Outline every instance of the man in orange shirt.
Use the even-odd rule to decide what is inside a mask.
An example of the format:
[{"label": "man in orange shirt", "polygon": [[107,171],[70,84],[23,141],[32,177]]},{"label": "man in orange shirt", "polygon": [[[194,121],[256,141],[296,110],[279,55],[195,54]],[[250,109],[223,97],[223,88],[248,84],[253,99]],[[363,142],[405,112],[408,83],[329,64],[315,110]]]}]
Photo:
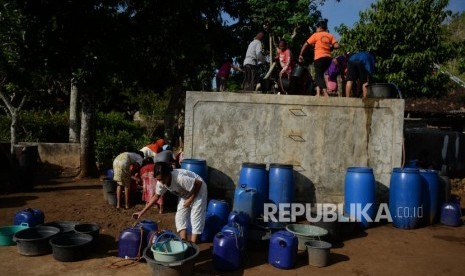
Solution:
[{"label": "man in orange shirt", "polygon": [[331,51],[340,47],[334,36],[327,31],[327,19],[324,20],[319,21],[316,26],[316,32],[308,38],[306,42],[302,46],[299,57],[299,63],[304,61],[303,55],[305,51],[309,45],[314,45],[314,59],[315,75],[315,79],[317,86],[317,91],[316,95],[320,97],[320,91],[322,91],[324,96],[328,96],[327,89],[324,77],[324,72],[328,69],[330,65],[332,60],[331,55]]}]

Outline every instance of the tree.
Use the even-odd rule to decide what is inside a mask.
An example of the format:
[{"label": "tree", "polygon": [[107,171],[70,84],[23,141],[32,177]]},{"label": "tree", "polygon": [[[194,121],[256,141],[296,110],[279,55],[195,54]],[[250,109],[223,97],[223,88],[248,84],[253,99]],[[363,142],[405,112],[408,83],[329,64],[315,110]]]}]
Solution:
[{"label": "tree", "polygon": [[451,12],[446,10],[449,0],[380,0],[365,11],[360,13],[360,21],[355,24],[354,28],[350,29],[343,25],[339,26],[336,30],[341,34],[341,45],[343,51],[370,51],[376,56],[376,65],[375,80],[379,82],[389,82],[396,83],[400,88],[405,96],[409,97],[420,96],[438,96],[446,91],[447,76],[435,72],[434,63],[440,64],[453,57],[453,52],[449,46],[444,43],[446,35],[441,25]]},{"label": "tree", "polygon": [[448,34],[447,38],[446,43],[450,44],[451,47],[455,53],[456,58],[452,59],[446,63],[446,69],[463,80],[465,80],[465,12],[457,13],[452,15],[450,19],[443,27]]},{"label": "tree", "polygon": [[0,4],[0,97],[4,103],[6,112],[11,118],[11,154],[13,157],[14,147],[17,143],[16,136],[16,129],[20,123],[19,112],[23,107],[28,97],[31,98],[31,93],[41,82],[40,74],[44,69],[43,54],[42,54],[44,38],[43,33],[39,27],[40,23],[36,17],[30,16],[31,12],[31,6],[21,1],[7,1]]}]

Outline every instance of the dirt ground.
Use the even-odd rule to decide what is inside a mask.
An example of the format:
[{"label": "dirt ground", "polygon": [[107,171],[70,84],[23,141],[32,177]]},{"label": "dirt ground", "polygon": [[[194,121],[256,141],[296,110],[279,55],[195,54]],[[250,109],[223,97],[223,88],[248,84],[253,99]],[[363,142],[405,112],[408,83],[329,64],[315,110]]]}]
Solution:
[{"label": "dirt ground", "polygon": [[[268,251],[249,251],[243,269],[229,273],[219,272],[214,269],[212,263],[212,243],[199,244],[201,252],[197,257],[194,271],[196,275],[281,275],[285,273],[291,275],[455,275],[465,275],[465,226],[451,227],[438,224],[413,230],[396,229],[389,224],[384,224],[354,235],[332,248],[328,266],[323,268],[309,266],[306,252],[299,252],[296,268],[289,270],[280,270],[267,263]],[[86,179],[77,181],[62,179],[62,180],[36,185],[34,192],[0,195],[0,226],[11,225],[16,212],[29,207],[41,209],[45,215],[45,222],[69,220],[74,221],[98,223],[101,228],[97,249],[89,257],[82,261],[68,263],[56,261],[51,254],[37,257],[27,257],[19,254],[15,246],[0,246],[0,275],[151,275],[149,267],[145,262],[131,263],[117,257],[118,251],[117,242],[120,232],[134,223],[131,214],[136,210],[140,210],[144,205],[139,204],[129,210],[117,210],[103,200],[102,183],[99,179]],[[165,214],[159,214],[155,209],[147,214],[145,218],[159,222],[159,228],[174,230],[174,210],[172,206]]]}]

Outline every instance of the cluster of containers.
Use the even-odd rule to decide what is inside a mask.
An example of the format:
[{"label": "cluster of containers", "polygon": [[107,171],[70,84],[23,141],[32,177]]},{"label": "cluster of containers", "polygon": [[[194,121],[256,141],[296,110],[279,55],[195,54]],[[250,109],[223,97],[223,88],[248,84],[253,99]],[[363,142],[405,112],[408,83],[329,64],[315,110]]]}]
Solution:
[{"label": "cluster of containers", "polygon": [[[439,222],[445,225],[453,226],[457,226],[461,224],[461,219],[460,198],[454,196],[450,196],[450,184],[440,178],[438,171],[415,168],[393,168],[390,180],[389,199],[388,205],[393,227],[404,229],[413,229],[421,226],[434,224]],[[375,221],[378,210],[376,202],[376,183],[372,168],[366,167],[348,167],[344,183],[344,213],[352,218],[358,215],[359,209],[352,207],[359,205],[362,209],[366,206],[370,206],[366,212],[372,221]],[[371,222],[364,217],[358,216],[359,222],[363,228],[370,227]]]},{"label": "cluster of containers", "polygon": [[[204,231],[199,239],[203,242],[212,242],[212,264],[218,271],[235,271],[242,267],[246,258],[247,251],[257,247],[257,241],[250,238],[254,225],[263,216],[265,203],[292,203],[294,199],[294,174],[292,165],[284,164],[270,164],[268,168],[265,163],[242,163],[238,184],[234,193],[234,200],[232,208],[227,201],[212,198],[208,204]],[[413,229],[423,224],[430,225],[439,221],[447,225],[456,226],[460,224],[460,204],[458,198],[444,196],[448,187],[441,187],[437,171],[412,168],[394,168],[391,175],[388,207],[392,217],[392,225],[398,228]],[[352,212],[361,210],[350,206],[359,205],[362,210],[367,206],[366,212],[372,221],[376,218],[378,207],[376,197],[376,181],[371,167],[349,167],[344,178],[344,216],[351,217],[358,215]],[[300,243],[299,236],[281,225],[270,223],[265,226],[270,232],[266,240],[268,251],[268,262],[275,267],[282,269],[289,269],[295,267]],[[138,225],[124,230],[119,237],[119,256],[123,258],[136,259],[142,255],[145,248],[162,233],[154,221],[142,221]],[[326,266],[331,244],[322,240],[314,240],[305,245],[309,255],[309,265]],[[207,181],[208,173],[205,159],[185,159],[181,167],[195,172]],[[370,227],[371,222],[362,216],[356,220],[362,228]],[[310,248],[318,249],[318,253],[310,260]]]},{"label": "cluster of containers", "polygon": [[95,248],[99,233],[100,228],[98,224],[92,223],[84,223],[69,221],[56,221],[44,223],[45,216],[41,209],[29,208],[17,212],[14,217],[12,226],[0,227],[0,245],[16,245],[19,254],[25,256],[37,256],[52,253],[55,260],[65,262],[69,262],[81,260],[87,257]]}]

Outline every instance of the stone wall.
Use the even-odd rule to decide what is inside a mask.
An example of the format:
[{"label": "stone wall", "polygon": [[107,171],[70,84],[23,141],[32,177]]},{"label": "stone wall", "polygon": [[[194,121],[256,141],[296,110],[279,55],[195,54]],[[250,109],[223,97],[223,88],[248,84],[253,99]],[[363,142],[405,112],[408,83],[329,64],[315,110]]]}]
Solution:
[{"label": "stone wall", "polygon": [[356,98],[322,97],[258,94],[199,92],[187,92],[186,97],[184,152],[185,158],[194,158],[205,159],[209,168],[209,191],[213,196],[220,195],[232,201],[234,188],[236,187],[242,163],[249,162],[270,164],[275,163],[293,164],[294,168],[296,201],[312,203],[317,202],[343,202],[344,178],[347,168],[353,166],[367,166],[373,168],[380,197],[385,197],[393,167],[400,167],[402,159],[404,99],[374,99],[364,100]]}]

